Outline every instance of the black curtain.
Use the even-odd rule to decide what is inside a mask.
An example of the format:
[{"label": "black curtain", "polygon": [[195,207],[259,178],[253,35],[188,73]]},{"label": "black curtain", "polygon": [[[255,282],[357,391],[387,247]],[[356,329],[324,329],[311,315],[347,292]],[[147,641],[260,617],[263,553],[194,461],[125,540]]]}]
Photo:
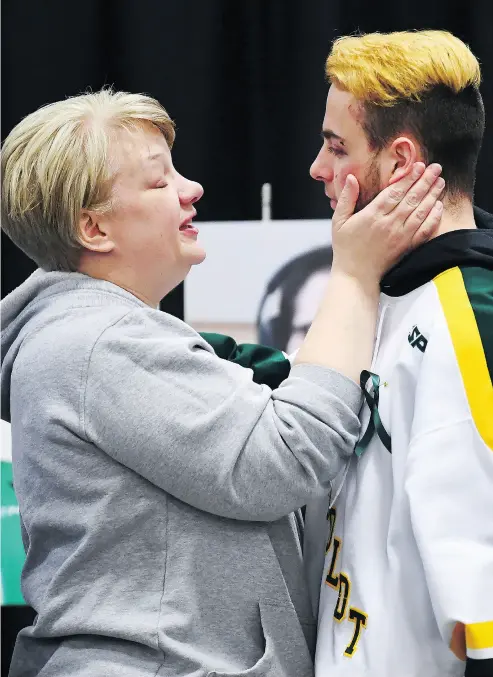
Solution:
[{"label": "black curtain", "polygon": [[[331,214],[324,194],[308,175],[308,168],[317,150],[325,97],[324,60],[334,37],[356,31],[385,31],[418,28],[446,28],[467,41],[483,65],[483,95],[487,111],[493,111],[493,6],[490,0],[475,0],[464,5],[448,0],[416,0],[405,7],[392,0],[304,0],[103,0],[86,0],[82,3],[68,3],[64,0],[3,0],[2,67],[3,71],[2,132],[3,138],[23,116],[46,103],[109,83],[122,90],[147,92],[162,101],[177,124],[177,139],[174,151],[175,165],[186,175],[204,184],[206,194],[198,206],[199,220],[254,219],[260,216],[260,188],[265,181],[273,184],[272,218],[322,218]],[[2,234],[2,295],[8,293],[35,268]],[[488,127],[478,170],[476,203],[493,212],[493,195],[488,183],[493,171],[493,127]],[[165,302],[166,310],[183,315],[183,293],[179,288]]]}]

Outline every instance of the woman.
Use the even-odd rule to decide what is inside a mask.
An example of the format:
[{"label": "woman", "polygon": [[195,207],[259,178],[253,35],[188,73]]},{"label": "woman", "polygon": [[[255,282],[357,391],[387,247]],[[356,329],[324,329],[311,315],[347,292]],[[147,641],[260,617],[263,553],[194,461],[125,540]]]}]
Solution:
[{"label": "woman", "polygon": [[[103,91],[52,104],[28,116],[8,135],[3,148],[3,229],[41,268],[2,303],[2,415],[12,421],[14,482],[20,508],[27,557],[23,575],[23,595],[38,614],[35,624],[19,634],[11,669],[12,677],[105,675],[311,675],[315,628],[303,577],[298,529],[293,511],[324,492],[351,453],[358,435],[359,373],[370,364],[380,277],[405,249],[426,239],[440,220],[435,182],[439,168],[418,165],[413,180],[383,192],[371,206],[352,217],[358,186],[351,176],[333,221],[334,263],[326,295],[289,376],[274,390],[254,382],[250,370],[218,358],[209,344],[185,323],[157,310],[158,302],[205,257],[193,219],[203,188],[178,174],[171,163],[173,124],[160,104],[145,96]],[[409,190],[422,203],[419,214],[403,198]]]}]

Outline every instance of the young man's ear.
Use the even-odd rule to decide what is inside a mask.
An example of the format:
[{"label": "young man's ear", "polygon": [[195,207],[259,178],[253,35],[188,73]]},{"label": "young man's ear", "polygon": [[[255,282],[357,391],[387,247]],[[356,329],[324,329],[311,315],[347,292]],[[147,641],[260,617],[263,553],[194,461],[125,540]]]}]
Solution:
[{"label": "young man's ear", "polygon": [[401,136],[394,140],[388,152],[388,166],[390,173],[388,185],[395,183],[408,174],[412,170],[414,163],[420,160],[416,144],[410,137]]},{"label": "young man's ear", "polygon": [[104,253],[108,253],[114,249],[115,244],[111,237],[111,232],[103,225],[95,212],[82,210],[79,221],[79,238],[81,243],[85,248],[95,252]]}]

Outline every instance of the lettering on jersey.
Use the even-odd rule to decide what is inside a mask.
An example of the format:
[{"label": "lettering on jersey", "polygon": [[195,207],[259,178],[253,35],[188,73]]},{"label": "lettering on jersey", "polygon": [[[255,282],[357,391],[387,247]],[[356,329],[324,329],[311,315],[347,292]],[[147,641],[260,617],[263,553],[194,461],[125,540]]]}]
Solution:
[{"label": "lettering on jersey", "polygon": [[334,531],[335,524],[336,518],[336,507],[331,507],[327,514],[327,519],[329,522],[329,537],[327,542],[325,554],[327,554],[332,544],[332,539]]},{"label": "lettering on jersey", "polygon": [[341,541],[338,537],[334,537],[332,556],[331,562],[326,578],[326,584],[336,589],[337,589],[339,582],[339,574],[334,575],[335,570],[338,556],[341,545]]},{"label": "lettering on jersey", "polygon": [[339,575],[339,586],[338,599],[333,614],[334,619],[339,622],[343,621],[346,615],[346,611],[350,595],[351,585],[349,577],[346,573],[341,572]]},{"label": "lettering on jersey", "polygon": [[357,648],[362,629],[366,627],[368,617],[366,613],[360,610],[355,607],[351,607],[349,611],[348,618],[348,622],[354,622],[355,625],[353,635],[351,641],[344,651],[345,656],[352,657]]},{"label": "lettering on jersey", "polygon": [[344,620],[354,624],[354,627],[351,638],[344,651],[344,656],[351,658],[357,650],[358,644],[363,630],[367,627],[368,615],[363,611],[353,606],[350,607],[351,589],[351,580],[348,572],[342,572],[336,573],[336,568],[338,556],[342,546],[342,539],[334,536],[336,521],[336,508],[330,508],[327,514],[327,519],[329,522],[329,536],[326,551],[326,555],[330,561],[325,581],[326,584],[338,591],[338,597],[334,608],[333,615],[334,620],[341,624]]},{"label": "lettering on jersey", "polygon": [[417,347],[420,351],[424,353],[427,346],[428,340],[421,333],[416,324],[412,329],[408,336],[408,341],[412,347]]}]

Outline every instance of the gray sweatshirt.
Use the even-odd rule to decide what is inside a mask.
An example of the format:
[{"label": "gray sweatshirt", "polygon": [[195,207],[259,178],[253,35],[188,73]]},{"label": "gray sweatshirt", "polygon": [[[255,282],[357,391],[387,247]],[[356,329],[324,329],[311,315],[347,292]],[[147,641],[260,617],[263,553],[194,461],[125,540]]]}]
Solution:
[{"label": "gray sweatshirt", "polygon": [[299,522],[295,511],[309,500],[323,495],[352,451],[359,429],[360,391],[356,384],[334,371],[317,366],[298,365],[276,390],[253,382],[251,370],[218,358],[209,344],[183,321],[150,307],[117,286],[79,274],[37,272],[2,302],[2,417],[12,422],[14,485],[19,504],[27,555],[22,584],[26,601],[37,611],[36,623],[19,634],[10,673],[11,677],[143,677],[227,675],[311,677],[316,629],[304,579]]}]

